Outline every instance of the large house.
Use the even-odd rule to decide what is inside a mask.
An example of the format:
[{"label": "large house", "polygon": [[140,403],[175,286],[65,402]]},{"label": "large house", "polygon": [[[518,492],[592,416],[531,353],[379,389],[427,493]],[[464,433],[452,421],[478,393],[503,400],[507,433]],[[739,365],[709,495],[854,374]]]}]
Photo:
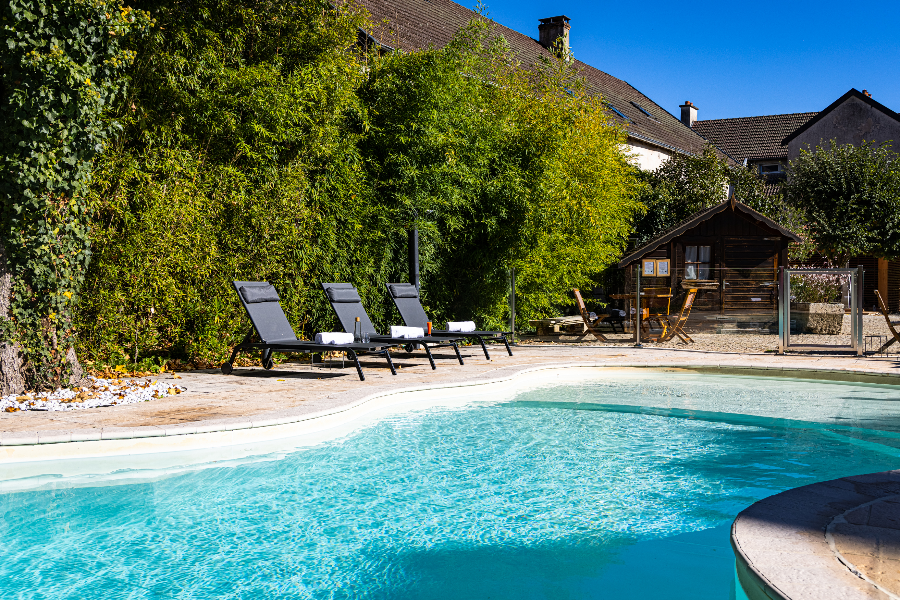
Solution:
[{"label": "large house", "polygon": [[[787,163],[797,158],[804,149],[811,150],[818,146],[827,147],[832,140],[841,145],[848,144],[858,145],[865,141],[878,144],[887,143],[900,152],[900,114],[874,100],[869,92],[851,89],[820,112],[814,112],[709,120],[697,120],[697,109],[690,102],[682,106],[682,121],[735,159],[755,166],[774,184],[784,179]],[[874,292],[876,288],[894,312],[900,310],[900,260],[884,260],[869,255],[851,258],[850,267],[862,266],[866,273],[864,281],[864,306],[873,309],[877,304]]]},{"label": "large house", "polygon": [[[627,145],[638,166],[646,170],[654,170],[675,153],[699,154],[708,143],[703,137],[625,81],[576,60],[573,65],[583,75],[588,91],[603,98],[611,114],[628,132]],[[372,13],[374,26],[372,31],[361,32],[361,41],[366,44],[375,44],[387,52],[398,49],[410,51],[447,45],[459,29],[477,17],[477,13],[450,0],[362,0],[362,5]],[[537,38],[532,38],[494,22],[494,32],[503,36],[524,66],[534,65],[541,55],[549,55],[549,49],[559,38],[568,49],[570,28],[570,19],[565,16],[538,19]]]},{"label": "large house", "polygon": [[798,157],[802,149],[813,149],[834,140],[839,144],[860,144],[864,141],[877,143],[892,142],[895,149],[900,151],[900,115],[873,99],[868,92],[851,89],[822,111],[710,120],[697,120],[697,109],[689,102],[682,106],[682,121],[736,160],[754,166],[771,181],[783,180],[788,162]]}]

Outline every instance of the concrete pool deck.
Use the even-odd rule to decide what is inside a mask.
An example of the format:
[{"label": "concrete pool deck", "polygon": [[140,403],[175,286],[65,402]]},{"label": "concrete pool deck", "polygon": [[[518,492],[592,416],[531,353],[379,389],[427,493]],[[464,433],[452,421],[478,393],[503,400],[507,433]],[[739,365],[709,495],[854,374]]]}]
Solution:
[{"label": "concrete pool deck", "polygon": [[338,411],[373,396],[433,386],[456,387],[506,379],[533,368],[569,366],[602,367],[657,367],[753,369],[795,377],[803,376],[802,371],[816,371],[815,377],[900,384],[900,358],[878,358],[843,355],[809,355],[739,354],[654,348],[602,347],[583,345],[521,345],[514,348],[514,356],[508,356],[501,347],[491,348],[492,361],[487,361],[477,346],[463,349],[465,365],[459,365],[452,353],[434,354],[438,369],[432,370],[423,354],[395,354],[398,375],[393,377],[381,359],[362,360],[366,381],[359,381],[352,363],[335,360],[323,367],[297,363],[285,363],[268,372],[260,367],[237,367],[228,377],[217,370],[201,370],[157,376],[153,380],[179,378],[172,382],[187,388],[184,393],[149,402],[71,411],[26,411],[0,414],[0,463],[5,459],[3,447],[54,444],[91,440],[136,438],[177,435],[264,426]]},{"label": "concrete pool deck", "polygon": [[[896,358],[864,358],[848,355],[740,354],[656,348],[606,347],[583,345],[523,345],[515,347],[512,358],[496,346],[487,362],[478,348],[464,348],[465,365],[459,365],[451,353],[436,354],[437,370],[432,371],[423,355],[395,354],[398,376],[391,376],[382,359],[362,361],[367,380],[360,382],[352,365],[333,361],[328,368],[288,362],[269,372],[259,368],[237,368],[229,377],[214,369],[179,373],[177,383],[187,388],[184,393],[145,403],[72,411],[0,413],[0,466],[10,467],[21,476],[34,476],[40,470],[34,460],[50,465],[62,458],[147,454],[259,442],[276,437],[295,436],[337,425],[355,408],[387,402],[411,391],[457,390],[461,386],[500,390],[510,382],[550,368],[558,373],[579,368],[663,368],[713,370],[723,373],[826,379],[900,385],[900,361]],[[817,486],[788,491],[751,506],[735,520],[735,552],[738,557],[738,572],[756,598],[897,598],[900,588],[900,474],[892,473],[890,482],[870,483],[858,477],[819,484],[810,497],[791,496]],[[788,503],[775,510],[769,502],[784,496]],[[884,523],[898,523],[893,534]],[[814,504],[825,497],[826,508]]]}]

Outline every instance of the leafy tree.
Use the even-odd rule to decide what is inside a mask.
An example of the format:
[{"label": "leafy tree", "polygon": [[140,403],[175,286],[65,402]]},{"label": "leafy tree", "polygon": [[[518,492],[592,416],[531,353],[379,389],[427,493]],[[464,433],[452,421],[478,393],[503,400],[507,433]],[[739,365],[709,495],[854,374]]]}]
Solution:
[{"label": "leafy tree", "polygon": [[376,194],[393,204],[396,215],[433,213],[423,221],[423,286],[430,310],[438,320],[473,317],[492,327],[500,327],[508,312],[506,305],[509,268],[517,271],[517,310],[523,319],[544,316],[558,305],[570,302],[566,293],[571,287],[586,285],[591,275],[612,262],[625,244],[632,214],[639,209],[632,169],[620,148],[625,135],[611,124],[601,99],[585,95],[581,80],[563,57],[524,69],[516,63],[503,38],[494,36],[487,21],[477,20],[459,32],[448,48],[417,53],[388,55],[373,65],[371,76],[360,92],[371,118],[371,130],[361,145]]},{"label": "leafy tree", "polygon": [[82,349],[89,360],[117,363],[176,358],[212,363],[247,332],[248,324],[230,286],[230,280],[267,280],[277,285],[286,312],[300,334],[332,329],[332,315],[317,282],[355,280],[376,319],[383,313],[384,282],[394,254],[393,226],[368,190],[355,142],[364,122],[355,91],[364,76],[358,56],[351,52],[364,16],[349,9],[335,12],[326,1],[308,0],[296,2],[199,0],[178,2],[156,0],[139,3],[159,21],[151,36],[136,44],[128,98],[116,107],[115,115],[125,127],[109,153],[97,162],[92,198],[97,216],[93,236],[96,251],[79,311]]},{"label": "leafy tree", "polygon": [[655,171],[641,173],[644,185],[641,200],[647,205],[647,212],[635,222],[635,232],[638,245],[650,240],[664,230],[677,224],[699,211],[725,201],[729,186],[734,186],[736,199],[789,228],[800,227],[797,215],[784,204],[780,196],[767,191],[763,181],[753,170],[730,164],[716,152],[713,146],[708,145],[700,155],[676,154]]},{"label": "leafy tree", "polygon": [[123,91],[122,71],[134,57],[122,42],[135,32],[145,31],[151,24],[148,14],[125,7],[117,0],[9,0],[0,6],[0,24],[4,39],[0,47],[0,165],[0,267],[0,394],[59,385],[80,379],[81,369],[73,348],[72,308],[78,297],[90,255],[88,240],[88,208],[85,198],[94,156],[103,149],[105,141],[116,122],[101,118],[104,107]]},{"label": "leafy tree", "polygon": [[835,265],[845,265],[851,256],[867,254],[887,258],[900,257],[900,161],[887,144],[877,146],[868,142],[858,146],[838,144],[833,140],[827,149],[819,147],[812,151],[803,150],[798,158],[791,163],[785,193],[788,204],[805,214],[809,234],[815,247]]},{"label": "leafy tree", "polygon": [[472,23],[446,48],[382,56],[350,52],[366,17],[347,6],[336,12],[321,0],[281,3],[268,0],[142,2],[160,24],[138,44],[127,97],[112,114],[124,124],[124,132],[96,165],[93,188],[95,254],[79,311],[82,351],[93,361],[118,362],[175,358],[213,363],[246,333],[247,324],[229,282],[234,279],[265,279],[277,285],[288,316],[300,336],[333,329],[333,316],[318,283],[325,281],[355,282],[377,326],[397,322],[383,283],[406,278],[406,231],[415,217],[422,230],[423,294],[435,319],[475,317],[487,326],[499,326],[506,316],[507,270],[518,269],[520,316],[542,315],[619,254],[638,204],[632,170],[620,148],[624,134],[611,125],[601,101],[587,96],[565,60],[550,60],[536,70],[523,69],[484,20]]}]

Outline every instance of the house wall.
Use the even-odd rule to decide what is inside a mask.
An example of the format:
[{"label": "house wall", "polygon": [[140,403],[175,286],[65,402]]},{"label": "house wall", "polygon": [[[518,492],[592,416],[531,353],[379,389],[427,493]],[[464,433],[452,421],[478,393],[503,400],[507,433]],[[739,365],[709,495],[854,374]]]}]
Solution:
[{"label": "house wall", "polygon": [[629,152],[632,156],[632,161],[641,169],[647,171],[655,170],[665,162],[672,156],[673,152],[662,149],[632,138],[628,138],[625,150]]},{"label": "house wall", "polygon": [[855,97],[851,97],[803,133],[792,140],[788,145],[788,158],[793,162],[800,154],[800,150],[804,148],[812,149],[833,139],[840,144],[849,144],[859,145],[864,141],[879,143],[894,140],[893,148],[900,152],[900,123]]}]

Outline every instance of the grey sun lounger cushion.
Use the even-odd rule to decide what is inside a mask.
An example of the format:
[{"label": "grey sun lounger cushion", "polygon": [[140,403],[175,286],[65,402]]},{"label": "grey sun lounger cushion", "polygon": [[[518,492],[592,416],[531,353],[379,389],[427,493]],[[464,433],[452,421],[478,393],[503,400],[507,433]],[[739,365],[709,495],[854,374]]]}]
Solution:
[{"label": "grey sun lounger cushion", "polygon": [[389,284],[388,287],[393,298],[418,298],[419,294],[414,284]]},{"label": "grey sun lounger cushion", "polygon": [[361,299],[357,291],[353,288],[348,288],[328,287],[326,290],[329,300],[334,303],[361,303]]},{"label": "grey sun lounger cushion", "polygon": [[240,292],[243,297],[245,302],[249,304],[265,302],[279,302],[280,299],[273,285],[269,284],[270,285],[240,286]]}]

